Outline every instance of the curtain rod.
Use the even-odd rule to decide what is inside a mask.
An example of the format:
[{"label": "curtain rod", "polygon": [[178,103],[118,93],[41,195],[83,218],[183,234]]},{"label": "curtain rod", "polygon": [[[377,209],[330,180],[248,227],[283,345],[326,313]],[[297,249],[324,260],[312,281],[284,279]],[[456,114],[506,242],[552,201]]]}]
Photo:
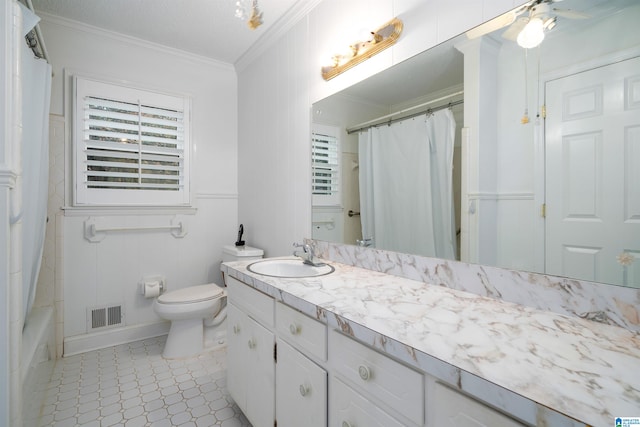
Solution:
[{"label": "curtain rod", "polygon": [[410,115],[386,121],[381,121],[383,120],[401,114],[445,100],[459,95],[463,95],[465,91],[459,91],[412,107],[411,107],[367,121],[346,129],[347,134],[350,134],[362,131],[377,126],[386,124],[387,125],[403,120],[418,116],[430,111],[435,111],[457,105],[462,104],[465,100],[460,100],[441,105],[437,107],[433,107]]}]

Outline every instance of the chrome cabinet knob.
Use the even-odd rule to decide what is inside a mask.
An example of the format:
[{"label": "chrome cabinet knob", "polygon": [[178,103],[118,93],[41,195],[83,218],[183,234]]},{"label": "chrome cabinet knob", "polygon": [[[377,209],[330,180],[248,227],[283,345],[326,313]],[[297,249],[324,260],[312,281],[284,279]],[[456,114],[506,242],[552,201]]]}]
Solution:
[{"label": "chrome cabinet knob", "polygon": [[251,350],[252,349],[256,347],[256,343],[254,339],[252,338],[248,340],[248,346]]},{"label": "chrome cabinet knob", "polygon": [[297,325],[293,323],[292,322],[289,326],[290,333],[293,335],[295,335],[299,333],[300,331],[300,327]]}]

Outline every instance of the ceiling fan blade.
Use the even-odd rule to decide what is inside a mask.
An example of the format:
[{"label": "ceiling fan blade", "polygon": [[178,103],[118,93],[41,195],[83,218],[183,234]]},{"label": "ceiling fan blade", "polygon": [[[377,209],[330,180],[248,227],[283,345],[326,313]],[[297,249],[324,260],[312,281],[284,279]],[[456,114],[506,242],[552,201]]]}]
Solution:
[{"label": "ceiling fan blade", "polygon": [[553,8],[553,13],[561,17],[567,18],[570,19],[585,19],[590,18],[590,15],[589,15],[585,13],[569,9],[561,9]]},{"label": "ceiling fan blade", "polygon": [[493,32],[511,24],[514,22],[517,16],[517,12],[515,11],[508,12],[495,18],[476,27],[466,32],[468,39],[474,39]]},{"label": "ceiling fan blade", "polygon": [[530,19],[527,17],[519,17],[504,33],[503,31],[502,37],[509,40],[516,40],[518,35],[526,25]]}]

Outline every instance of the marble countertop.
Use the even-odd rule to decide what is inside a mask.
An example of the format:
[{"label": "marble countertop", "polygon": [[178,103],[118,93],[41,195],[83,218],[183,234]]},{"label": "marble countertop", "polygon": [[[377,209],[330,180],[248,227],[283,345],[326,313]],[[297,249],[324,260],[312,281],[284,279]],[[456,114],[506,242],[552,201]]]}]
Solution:
[{"label": "marble countertop", "polygon": [[[334,262],[335,272],[327,276],[299,279],[283,279],[254,274],[245,268],[251,262],[231,262],[223,264],[223,272],[256,288],[395,357],[490,403],[534,425],[586,425],[607,427],[614,425],[614,417],[640,417],[640,335],[626,329],[530,308],[515,304]],[[579,422],[567,421],[566,416]]]}]

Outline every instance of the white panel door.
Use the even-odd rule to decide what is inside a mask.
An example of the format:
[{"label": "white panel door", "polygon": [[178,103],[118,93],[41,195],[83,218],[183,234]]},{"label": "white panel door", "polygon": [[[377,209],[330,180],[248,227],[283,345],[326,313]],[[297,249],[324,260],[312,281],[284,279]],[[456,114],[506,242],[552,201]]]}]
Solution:
[{"label": "white panel door", "polygon": [[[546,272],[552,274],[602,282],[640,287],[640,221],[640,58],[633,58],[548,82],[545,88],[547,110],[546,127]],[[625,269],[616,258],[625,251],[637,261]]]},{"label": "white panel door", "polygon": [[278,340],[277,351],[276,384],[276,415],[278,426],[283,427],[327,427],[327,372],[282,340]]}]

